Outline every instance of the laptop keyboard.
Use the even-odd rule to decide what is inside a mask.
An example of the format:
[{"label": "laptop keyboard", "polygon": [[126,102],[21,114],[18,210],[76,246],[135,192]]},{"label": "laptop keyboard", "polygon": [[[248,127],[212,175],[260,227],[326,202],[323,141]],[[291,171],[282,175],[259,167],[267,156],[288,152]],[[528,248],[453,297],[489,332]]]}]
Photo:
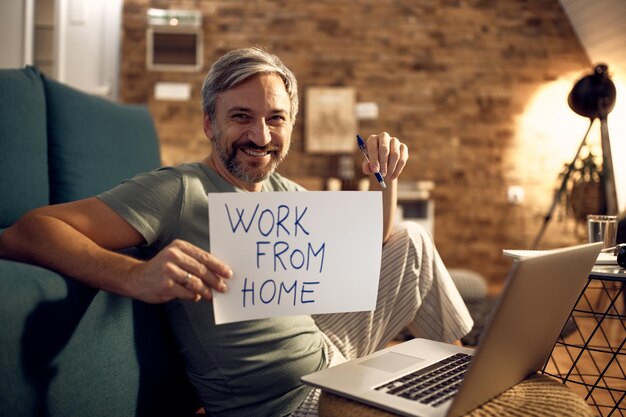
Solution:
[{"label": "laptop keyboard", "polygon": [[377,390],[412,400],[435,407],[440,405],[454,396],[458,390],[462,380],[471,360],[472,356],[467,354],[459,353],[443,359],[425,368],[420,369],[414,372],[403,376],[375,388]]}]

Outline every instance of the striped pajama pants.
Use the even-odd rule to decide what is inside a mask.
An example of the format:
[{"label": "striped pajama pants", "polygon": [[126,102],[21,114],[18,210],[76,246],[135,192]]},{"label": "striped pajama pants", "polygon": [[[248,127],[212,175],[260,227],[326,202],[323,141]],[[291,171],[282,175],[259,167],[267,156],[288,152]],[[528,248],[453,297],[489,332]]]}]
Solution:
[{"label": "striped pajama pants", "polygon": [[[329,366],[333,366],[351,359],[361,357],[383,348],[404,329],[408,328],[413,336],[447,342],[458,340],[472,329],[473,322],[465,305],[427,232],[415,222],[405,222],[398,226],[383,248],[377,303],[375,311],[318,315],[313,316],[325,340],[324,352]],[[292,413],[292,417],[317,417],[317,404],[320,393],[319,389],[314,389],[297,410]]]}]

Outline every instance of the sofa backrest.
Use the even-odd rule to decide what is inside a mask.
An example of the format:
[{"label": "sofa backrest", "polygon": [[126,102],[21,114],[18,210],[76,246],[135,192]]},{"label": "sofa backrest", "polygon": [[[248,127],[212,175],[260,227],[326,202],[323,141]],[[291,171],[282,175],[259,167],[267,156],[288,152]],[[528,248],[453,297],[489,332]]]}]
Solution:
[{"label": "sofa backrest", "polygon": [[139,173],[160,167],[160,158],[157,137],[151,115],[144,106],[118,104],[105,99],[86,94],[43,76],[47,112],[48,156],[50,183],[50,200],[52,204],[67,202],[89,197],[111,188]]},{"label": "sofa backrest", "polygon": [[158,140],[151,115],[145,106],[121,104],[87,94],[50,79],[39,72],[36,68],[28,66],[22,69],[0,69],[0,229],[8,227],[28,210],[44,205],[72,201],[96,195],[139,173],[160,167],[160,158]]},{"label": "sofa backrest", "polygon": [[0,229],[8,227],[28,210],[47,204],[49,200],[48,153],[45,96],[43,84],[39,71],[32,67],[21,69],[0,69]]}]

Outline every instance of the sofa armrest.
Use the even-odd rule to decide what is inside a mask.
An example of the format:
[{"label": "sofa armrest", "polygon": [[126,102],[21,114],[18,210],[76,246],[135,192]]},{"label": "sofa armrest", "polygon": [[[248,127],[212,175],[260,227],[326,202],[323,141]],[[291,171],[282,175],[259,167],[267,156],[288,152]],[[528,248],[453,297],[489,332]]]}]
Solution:
[{"label": "sofa armrest", "polygon": [[152,305],[91,288],[48,270],[23,263],[0,260],[0,319],[2,327],[0,334],[0,415],[23,416],[43,415],[50,416],[155,416],[192,415],[199,405],[184,371],[184,366],[175,346],[162,306]]}]

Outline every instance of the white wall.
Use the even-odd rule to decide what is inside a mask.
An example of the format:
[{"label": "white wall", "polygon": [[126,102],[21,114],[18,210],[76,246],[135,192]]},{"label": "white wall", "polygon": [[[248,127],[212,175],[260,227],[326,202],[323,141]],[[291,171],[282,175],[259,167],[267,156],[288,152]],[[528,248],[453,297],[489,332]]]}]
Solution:
[{"label": "white wall", "polygon": [[[117,99],[118,89],[121,29],[122,0],[55,0],[55,25],[56,35],[54,41],[56,45],[54,77],[60,81],[86,92]],[[33,61],[28,37],[32,37],[34,12],[31,8],[37,4],[36,0],[0,0],[0,25],[2,32],[0,39],[0,68],[17,68]],[[30,33],[26,29],[30,25]]]},{"label": "white wall", "polygon": [[117,99],[119,69],[122,0],[57,0],[59,36],[58,79],[86,92]]},{"label": "white wall", "polygon": [[0,68],[17,68],[23,66],[24,62],[24,31],[23,24],[24,20],[25,0],[2,0],[0,3],[0,26],[2,29],[2,34],[0,37]]}]

